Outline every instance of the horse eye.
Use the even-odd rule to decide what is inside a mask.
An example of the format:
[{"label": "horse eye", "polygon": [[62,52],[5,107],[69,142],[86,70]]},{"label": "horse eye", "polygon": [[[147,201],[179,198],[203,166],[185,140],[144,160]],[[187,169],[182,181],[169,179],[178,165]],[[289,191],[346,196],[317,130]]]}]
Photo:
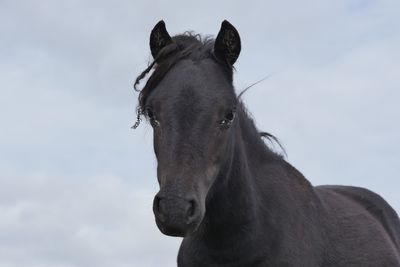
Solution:
[{"label": "horse eye", "polygon": [[234,114],[232,110],[231,113],[230,111],[227,115],[226,113],[226,118],[225,116],[226,120],[232,121],[234,118]]},{"label": "horse eye", "polygon": [[153,118],[150,119],[150,125],[151,123],[152,127],[156,127],[159,126],[159,121]]},{"label": "horse eye", "polygon": [[155,116],[154,115],[153,111],[149,108],[147,109],[146,110],[146,115],[147,115],[149,119],[151,119]]},{"label": "horse eye", "polygon": [[226,114],[224,119],[220,121],[220,125],[226,128],[230,126],[235,117],[235,113],[233,109],[232,111],[231,111]]}]

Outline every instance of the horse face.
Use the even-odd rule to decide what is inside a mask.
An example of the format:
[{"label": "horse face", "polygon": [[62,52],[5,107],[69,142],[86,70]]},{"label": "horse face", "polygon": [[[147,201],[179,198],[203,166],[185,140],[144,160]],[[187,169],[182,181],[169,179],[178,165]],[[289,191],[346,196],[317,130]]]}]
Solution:
[{"label": "horse face", "polygon": [[182,61],[173,69],[166,76],[149,98],[146,112],[154,131],[154,149],[158,162],[157,173],[160,189],[154,200],[154,210],[157,224],[162,232],[169,235],[183,236],[195,230],[199,225],[205,213],[205,200],[208,192],[218,174],[221,165],[226,155],[227,147],[232,131],[235,115],[235,97],[229,89],[229,83],[219,78],[217,66],[211,62],[196,64],[190,61]]},{"label": "horse face", "polygon": [[[157,78],[159,80],[150,92],[146,92],[146,97],[140,107],[154,128],[154,149],[158,164],[157,173],[160,190],[155,197],[153,207],[157,225],[164,234],[175,236],[185,236],[196,230],[201,223],[206,211],[206,200],[208,193],[216,178],[227,155],[227,150],[234,134],[236,97],[232,85],[232,65],[236,60],[240,51],[240,38],[235,28],[224,20],[215,42],[202,42],[193,36],[181,35],[171,38],[165,28],[165,24],[161,21],[156,25],[151,34],[150,41],[151,51],[157,65],[155,71],[149,79],[151,85]],[[178,51],[179,59],[173,60],[173,47]],[[156,73],[163,73],[161,77],[155,78]]]}]

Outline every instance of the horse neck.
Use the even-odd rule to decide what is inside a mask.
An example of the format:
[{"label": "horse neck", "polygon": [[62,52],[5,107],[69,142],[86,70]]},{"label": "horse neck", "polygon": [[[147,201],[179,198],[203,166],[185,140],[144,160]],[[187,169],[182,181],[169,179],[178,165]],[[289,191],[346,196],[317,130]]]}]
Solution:
[{"label": "horse neck", "polygon": [[311,185],[297,170],[265,146],[251,120],[244,111],[233,126],[235,127],[227,153],[227,157],[217,178],[207,196],[205,217],[197,231],[184,239],[181,248],[186,248],[194,258],[201,262],[218,262],[223,259],[242,266],[253,266],[257,262],[262,262],[263,266],[281,266],[280,262],[286,262],[293,240],[302,240],[303,244],[307,244],[308,253],[313,253],[323,237],[323,228],[316,229],[316,225],[321,225],[319,214],[320,205]]},{"label": "horse neck", "polygon": [[[217,238],[232,237],[240,232],[244,236],[260,228],[256,226],[262,224],[263,229],[270,229],[269,235],[280,235],[279,231],[285,231],[281,226],[279,220],[299,211],[295,209],[303,205],[302,201],[314,197],[311,185],[298,171],[265,145],[253,123],[245,111],[240,110],[238,118],[227,154],[228,155],[217,179],[210,191],[203,225],[203,229],[214,234]],[[288,194],[293,198],[288,200]],[[273,242],[273,236],[269,238]]]},{"label": "horse neck", "polygon": [[210,190],[207,200],[205,222],[208,227],[216,230],[232,230],[239,225],[246,225],[251,224],[256,221],[258,214],[258,204],[261,199],[259,190],[254,174],[254,169],[264,168],[265,163],[281,160],[281,158],[267,148],[261,139],[253,123],[248,117],[247,113],[243,109],[239,109],[237,118],[227,149],[225,162],[223,163],[219,174],[213,186]]}]

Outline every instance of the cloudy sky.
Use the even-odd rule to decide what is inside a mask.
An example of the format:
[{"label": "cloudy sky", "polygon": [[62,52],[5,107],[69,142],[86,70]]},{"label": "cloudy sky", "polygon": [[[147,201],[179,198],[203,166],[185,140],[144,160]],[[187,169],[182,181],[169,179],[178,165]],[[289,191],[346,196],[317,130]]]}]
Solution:
[{"label": "cloudy sky", "polygon": [[288,152],[288,161],[298,168],[313,184],[341,184],[365,186],[379,193],[400,212],[400,127],[399,123],[400,105],[400,4],[399,0],[243,1],[155,1],[13,1],[1,0],[0,8],[0,267],[73,267],[176,266],[175,260],[180,239],[163,236],[155,226],[151,208],[153,195],[158,191],[156,180],[151,127],[144,124],[134,131],[129,128],[133,123],[137,96],[132,89],[133,79],[151,60],[148,45],[149,32],[158,20],[164,19],[171,34],[192,30],[205,34],[216,35],[222,19],[227,19],[236,26],[242,36],[242,53],[236,65],[235,83],[237,91],[269,74],[270,78],[248,92],[244,98],[260,129],[271,132],[280,138]]}]

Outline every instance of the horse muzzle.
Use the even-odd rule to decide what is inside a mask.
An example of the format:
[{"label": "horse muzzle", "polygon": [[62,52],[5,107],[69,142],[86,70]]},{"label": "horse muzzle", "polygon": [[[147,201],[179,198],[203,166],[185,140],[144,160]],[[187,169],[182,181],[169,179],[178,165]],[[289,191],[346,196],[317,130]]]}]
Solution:
[{"label": "horse muzzle", "polygon": [[189,197],[185,198],[181,197],[167,195],[161,191],[154,197],[153,207],[153,211],[155,215],[157,225],[161,232],[170,236],[179,236],[183,237],[195,231],[199,225],[202,219],[204,213],[195,197]]}]

